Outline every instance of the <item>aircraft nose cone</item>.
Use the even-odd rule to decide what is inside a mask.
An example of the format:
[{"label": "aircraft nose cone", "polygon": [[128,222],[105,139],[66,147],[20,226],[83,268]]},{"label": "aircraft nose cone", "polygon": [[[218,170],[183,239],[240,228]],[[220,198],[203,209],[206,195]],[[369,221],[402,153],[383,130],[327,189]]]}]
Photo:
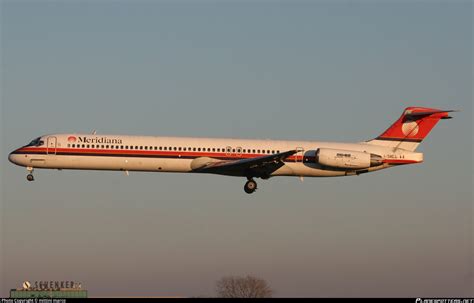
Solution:
[{"label": "aircraft nose cone", "polygon": [[19,155],[14,153],[16,152],[14,151],[10,153],[8,157],[9,161],[15,164],[18,164],[18,157]]}]

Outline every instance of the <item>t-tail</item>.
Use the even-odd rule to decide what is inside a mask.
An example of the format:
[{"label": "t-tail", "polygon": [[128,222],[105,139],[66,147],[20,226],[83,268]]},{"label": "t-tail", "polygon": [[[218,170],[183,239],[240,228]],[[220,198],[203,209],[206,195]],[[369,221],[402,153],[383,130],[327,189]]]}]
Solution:
[{"label": "t-tail", "polygon": [[450,119],[449,112],[453,112],[456,110],[442,110],[430,108],[418,107],[407,107],[404,111],[400,118],[391,125],[386,131],[376,138],[366,142],[370,144],[391,147],[395,149],[399,148],[410,151],[415,151],[419,145],[441,119]]}]

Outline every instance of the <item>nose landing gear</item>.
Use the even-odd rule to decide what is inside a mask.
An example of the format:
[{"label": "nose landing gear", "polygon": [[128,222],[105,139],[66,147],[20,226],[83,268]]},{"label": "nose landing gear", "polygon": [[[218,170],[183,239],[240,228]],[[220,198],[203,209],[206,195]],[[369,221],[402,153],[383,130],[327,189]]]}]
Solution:
[{"label": "nose landing gear", "polygon": [[27,178],[28,181],[34,181],[33,171],[34,171],[33,167],[27,167],[27,169],[29,173],[26,178]]},{"label": "nose landing gear", "polygon": [[257,188],[257,183],[251,178],[250,177],[246,183],[245,183],[244,187],[244,191],[249,194],[253,193]]}]

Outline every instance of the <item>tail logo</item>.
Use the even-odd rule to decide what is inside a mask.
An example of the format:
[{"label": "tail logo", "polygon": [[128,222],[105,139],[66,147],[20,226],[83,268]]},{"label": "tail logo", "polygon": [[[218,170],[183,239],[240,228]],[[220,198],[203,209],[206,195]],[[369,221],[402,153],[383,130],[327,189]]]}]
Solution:
[{"label": "tail logo", "polygon": [[419,130],[419,127],[416,121],[410,121],[412,122],[407,122],[402,124],[402,131],[405,136],[411,137],[416,136]]}]

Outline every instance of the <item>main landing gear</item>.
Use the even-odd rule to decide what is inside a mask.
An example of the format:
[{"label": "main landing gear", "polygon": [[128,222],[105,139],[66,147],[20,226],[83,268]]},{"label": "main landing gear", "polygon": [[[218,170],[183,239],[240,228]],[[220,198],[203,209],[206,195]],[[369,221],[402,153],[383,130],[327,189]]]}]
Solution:
[{"label": "main landing gear", "polygon": [[27,178],[28,181],[34,181],[33,170],[34,170],[33,167],[27,167],[27,169],[29,173],[26,178]]},{"label": "main landing gear", "polygon": [[249,194],[253,193],[257,188],[257,184],[252,178],[248,178],[248,181],[245,183],[244,188],[245,192]]}]

